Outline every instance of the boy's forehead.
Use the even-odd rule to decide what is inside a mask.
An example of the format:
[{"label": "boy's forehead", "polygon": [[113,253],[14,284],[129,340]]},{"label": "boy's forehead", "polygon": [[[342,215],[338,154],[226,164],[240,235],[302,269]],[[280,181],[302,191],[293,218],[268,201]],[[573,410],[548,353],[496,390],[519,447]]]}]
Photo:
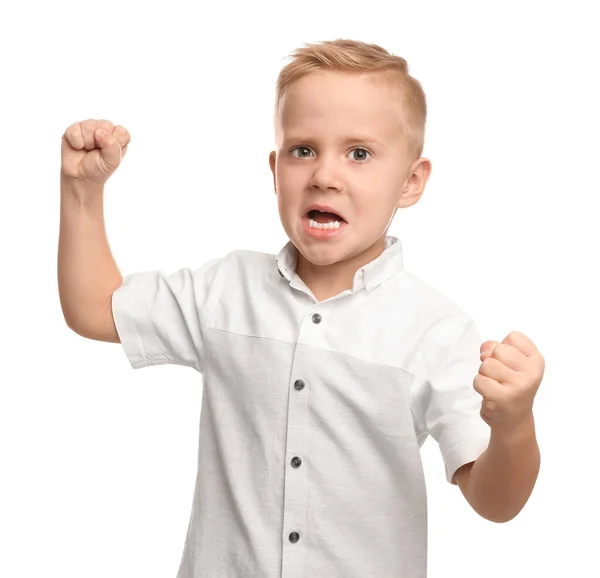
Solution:
[{"label": "boy's forehead", "polygon": [[348,126],[352,128],[352,133],[361,134],[378,138],[395,137],[401,124],[402,110],[400,90],[380,81],[375,83],[365,75],[321,71],[317,73],[311,73],[295,81],[289,86],[280,103],[278,128],[288,137],[299,136],[307,131],[323,130],[348,132]]}]

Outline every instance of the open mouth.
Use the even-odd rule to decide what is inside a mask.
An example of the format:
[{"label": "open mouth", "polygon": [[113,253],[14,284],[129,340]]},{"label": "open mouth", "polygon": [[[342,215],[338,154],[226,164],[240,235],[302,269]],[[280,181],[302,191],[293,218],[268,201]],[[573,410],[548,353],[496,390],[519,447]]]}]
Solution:
[{"label": "open mouth", "polygon": [[345,223],[346,221],[339,215],[335,213],[326,211],[322,211],[314,209],[307,212],[308,220],[320,224],[326,225],[332,223]]},{"label": "open mouth", "polygon": [[340,232],[349,224],[338,213],[323,210],[313,209],[307,212],[303,218],[305,231],[312,236],[318,239],[322,239],[332,237]]}]

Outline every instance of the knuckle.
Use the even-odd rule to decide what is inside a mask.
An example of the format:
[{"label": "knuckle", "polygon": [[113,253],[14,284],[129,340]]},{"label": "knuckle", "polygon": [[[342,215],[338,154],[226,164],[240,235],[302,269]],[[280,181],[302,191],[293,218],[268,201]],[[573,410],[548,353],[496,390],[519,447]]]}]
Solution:
[{"label": "knuckle", "polygon": [[130,138],[129,132],[124,127],[120,125],[115,125],[113,133],[120,136],[124,142],[128,142]]},{"label": "knuckle", "polygon": [[489,411],[491,412],[495,410],[496,406],[496,402],[494,401],[488,400],[484,400],[482,403],[482,410]]},{"label": "knuckle", "polygon": [[65,131],[65,133],[70,134],[74,132],[75,131],[80,129],[80,122],[75,122],[71,124],[70,124]]},{"label": "knuckle", "polygon": [[96,127],[95,121],[84,121],[80,123],[80,128],[81,132],[85,134],[92,133],[95,131]]},{"label": "knuckle", "polygon": [[82,135],[81,123],[77,122],[70,125],[65,131],[65,136],[67,140],[71,144],[81,144],[83,140]]},{"label": "knuckle", "polygon": [[101,127],[109,133],[113,132],[114,126],[112,122],[108,120],[104,119],[99,119],[97,122],[97,127]]}]

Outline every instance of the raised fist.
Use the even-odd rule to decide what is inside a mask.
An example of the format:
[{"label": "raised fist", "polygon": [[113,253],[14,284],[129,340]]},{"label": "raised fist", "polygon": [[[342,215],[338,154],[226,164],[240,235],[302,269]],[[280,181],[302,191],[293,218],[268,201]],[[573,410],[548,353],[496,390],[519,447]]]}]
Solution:
[{"label": "raised fist", "polygon": [[103,185],[118,167],[126,153],[130,138],[129,132],[122,126],[114,126],[109,120],[101,120],[90,119],[74,123],[68,127],[62,137],[61,154],[61,174],[69,180],[83,184]]}]

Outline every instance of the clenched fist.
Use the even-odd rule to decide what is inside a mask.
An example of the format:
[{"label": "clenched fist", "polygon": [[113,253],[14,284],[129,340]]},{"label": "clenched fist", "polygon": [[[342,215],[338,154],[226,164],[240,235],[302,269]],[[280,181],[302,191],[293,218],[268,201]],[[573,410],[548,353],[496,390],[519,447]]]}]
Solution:
[{"label": "clenched fist", "polygon": [[545,360],[533,342],[525,334],[512,330],[501,343],[492,340],[482,343],[480,350],[482,363],[473,382],[474,389],[483,397],[481,416],[486,423],[497,430],[512,430],[531,417],[534,399],[542,380],[545,369]]},{"label": "clenched fist", "polygon": [[108,120],[101,120],[89,119],[69,125],[62,137],[61,154],[61,175],[71,181],[86,185],[86,184],[103,185],[118,167],[127,150],[130,140],[130,134],[125,128],[119,125],[115,126]]}]

